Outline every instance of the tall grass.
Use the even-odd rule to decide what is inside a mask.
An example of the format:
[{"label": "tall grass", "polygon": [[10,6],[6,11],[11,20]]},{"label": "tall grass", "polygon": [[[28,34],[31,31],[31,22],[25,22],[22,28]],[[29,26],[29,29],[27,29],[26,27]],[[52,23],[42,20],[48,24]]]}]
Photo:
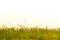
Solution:
[{"label": "tall grass", "polygon": [[15,30],[14,28],[1,28],[0,31],[0,40],[60,40],[60,29],[55,30],[57,29],[48,29],[36,28],[23,28],[25,27],[18,29]]}]

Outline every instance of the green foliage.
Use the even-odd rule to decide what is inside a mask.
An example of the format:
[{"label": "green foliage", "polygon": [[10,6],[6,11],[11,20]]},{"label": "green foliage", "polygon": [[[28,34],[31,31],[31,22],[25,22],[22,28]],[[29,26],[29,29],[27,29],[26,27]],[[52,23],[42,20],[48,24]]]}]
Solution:
[{"label": "green foliage", "polygon": [[4,29],[0,29],[0,40],[60,40],[60,29],[58,29],[58,31],[55,29],[51,30],[47,29],[35,28],[28,28],[30,29],[26,28],[21,28],[16,30],[13,28],[6,28]]}]

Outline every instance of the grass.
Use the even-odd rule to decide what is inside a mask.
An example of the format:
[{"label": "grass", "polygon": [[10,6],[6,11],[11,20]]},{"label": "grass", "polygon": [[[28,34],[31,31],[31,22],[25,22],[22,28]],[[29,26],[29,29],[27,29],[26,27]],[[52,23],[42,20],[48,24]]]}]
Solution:
[{"label": "grass", "polygon": [[0,30],[0,40],[60,40],[60,29],[55,30],[57,29],[48,29],[36,28],[28,28],[30,29],[26,28],[22,27],[24,28],[16,29],[16,30],[13,28],[4,28],[6,29],[2,28]]}]

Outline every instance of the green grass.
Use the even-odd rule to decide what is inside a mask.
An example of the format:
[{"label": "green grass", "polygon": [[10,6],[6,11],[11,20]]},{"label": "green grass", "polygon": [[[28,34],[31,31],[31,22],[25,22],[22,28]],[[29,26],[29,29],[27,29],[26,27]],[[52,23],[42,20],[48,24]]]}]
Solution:
[{"label": "green grass", "polygon": [[56,29],[53,29],[49,30],[49,29],[35,28],[28,28],[30,29],[25,28],[21,28],[16,30],[13,28],[6,28],[4,29],[0,29],[0,40],[60,40],[60,29],[57,29],[59,31],[56,31]]}]

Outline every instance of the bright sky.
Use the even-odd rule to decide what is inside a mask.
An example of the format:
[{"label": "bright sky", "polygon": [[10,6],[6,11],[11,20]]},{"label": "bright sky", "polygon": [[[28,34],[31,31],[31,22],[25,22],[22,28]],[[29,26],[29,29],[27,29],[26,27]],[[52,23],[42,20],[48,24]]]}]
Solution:
[{"label": "bright sky", "polygon": [[18,24],[21,24],[29,26],[37,25],[40,26],[48,26],[50,28],[56,28],[60,26],[60,0],[0,0],[0,25],[4,24],[10,26]]}]

